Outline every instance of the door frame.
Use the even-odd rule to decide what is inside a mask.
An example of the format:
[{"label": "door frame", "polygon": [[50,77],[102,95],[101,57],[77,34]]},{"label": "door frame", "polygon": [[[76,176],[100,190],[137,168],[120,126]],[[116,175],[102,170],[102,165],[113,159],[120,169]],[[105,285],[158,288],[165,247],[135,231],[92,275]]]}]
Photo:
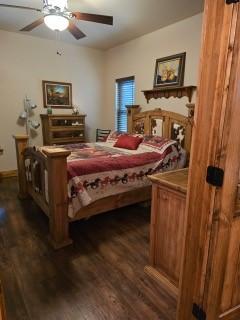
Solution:
[{"label": "door frame", "polygon": [[[222,292],[232,222],[239,176],[240,162],[240,134],[238,134],[240,119],[240,110],[239,106],[240,96],[240,23],[239,4],[226,4],[226,0],[205,0],[199,79],[195,117],[194,121],[193,132],[186,210],[187,214],[187,222],[185,232],[185,246],[182,267],[177,316],[177,320],[196,319],[192,313],[193,304],[199,308],[198,312],[205,314],[207,320],[215,320],[219,318]],[[206,178],[208,166],[220,168],[224,171],[223,187],[217,187],[207,183]]]}]

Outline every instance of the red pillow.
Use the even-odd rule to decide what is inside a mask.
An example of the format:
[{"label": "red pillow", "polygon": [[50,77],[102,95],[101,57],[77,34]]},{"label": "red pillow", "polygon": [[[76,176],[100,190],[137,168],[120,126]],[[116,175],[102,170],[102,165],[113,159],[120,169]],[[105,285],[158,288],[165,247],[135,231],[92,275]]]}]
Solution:
[{"label": "red pillow", "polygon": [[114,147],[122,148],[132,150],[136,150],[141,142],[142,142],[143,138],[140,137],[127,135],[125,134],[120,136],[117,141],[114,145]]}]

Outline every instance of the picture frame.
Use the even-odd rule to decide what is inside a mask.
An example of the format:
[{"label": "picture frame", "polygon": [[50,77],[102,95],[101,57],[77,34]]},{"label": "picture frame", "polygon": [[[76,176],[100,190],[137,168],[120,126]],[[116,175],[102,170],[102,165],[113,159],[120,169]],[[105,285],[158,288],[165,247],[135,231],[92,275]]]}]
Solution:
[{"label": "picture frame", "polygon": [[72,84],[70,83],[61,82],[53,81],[49,81],[44,80],[42,81],[43,99],[43,104],[45,108],[57,108],[68,109],[72,109]]},{"label": "picture frame", "polygon": [[186,52],[185,52],[177,54],[161,58],[156,60],[155,72],[154,77],[154,82],[153,87],[156,88],[179,87],[183,86],[184,82],[185,64],[186,56]]}]

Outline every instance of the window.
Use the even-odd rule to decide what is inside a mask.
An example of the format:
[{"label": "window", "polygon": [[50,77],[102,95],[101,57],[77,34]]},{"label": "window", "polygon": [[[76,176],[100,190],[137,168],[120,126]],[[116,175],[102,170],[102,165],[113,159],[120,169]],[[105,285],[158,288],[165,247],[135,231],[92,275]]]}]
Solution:
[{"label": "window", "polygon": [[116,80],[116,91],[115,95],[116,113],[115,124],[116,130],[121,131],[127,132],[127,110],[125,106],[128,105],[133,105],[135,101],[135,81],[133,76],[127,78],[123,78]]}]

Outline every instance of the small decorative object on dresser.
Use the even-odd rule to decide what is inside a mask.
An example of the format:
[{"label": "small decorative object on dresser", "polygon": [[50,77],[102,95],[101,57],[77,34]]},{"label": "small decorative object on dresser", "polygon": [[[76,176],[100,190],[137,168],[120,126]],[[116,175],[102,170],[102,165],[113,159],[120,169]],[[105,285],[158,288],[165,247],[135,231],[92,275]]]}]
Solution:
[{"label": "small decorative object on dresser", "polygon": [[153,184],[152,187],[152,207],[151,218],[150,241],[150,265],[145,267],[145,272],[154,279],[159,282],[174,294],[178,296],[181,263],[183,254],[184,236],[184,228],[186,220],[185,211],[185,206],[187,189],[188,175],[188,169],[177,170],[153,175],[149,177]]},{"label": "small decorative object on dresser", "polygon": [[85,142],[85,119],[86,115],[57,115],[41,114],[42,126],[43,137],[43,141],[44,145],[62,144],[73,143]]},{"label": "small decorative object on dresser", "polygon": [[154,88],[171,87],[179,86],[183,86],[185,66],[186,52],[178,54],[162,58],[156,60],[155,74],[154,79]]},{"label": "small decorative object on dresser", "polygon": [[52,109],[50,105],[47,109],[47,114],[52,114]]},{"label": "small decorative object on dresser", "polygon": [[79,108],[76,106],[72,106],[72,114],[74,115],[78,115],[79,113]]},{"label": "small decorative object on dresser", "polygon": [[43,80],[45,81],[42,81],[43,95],[43,104],[45,108],[64,108],[71,109],[72,107],[72,84],[70,83],[59,82],[47,81]]}]

